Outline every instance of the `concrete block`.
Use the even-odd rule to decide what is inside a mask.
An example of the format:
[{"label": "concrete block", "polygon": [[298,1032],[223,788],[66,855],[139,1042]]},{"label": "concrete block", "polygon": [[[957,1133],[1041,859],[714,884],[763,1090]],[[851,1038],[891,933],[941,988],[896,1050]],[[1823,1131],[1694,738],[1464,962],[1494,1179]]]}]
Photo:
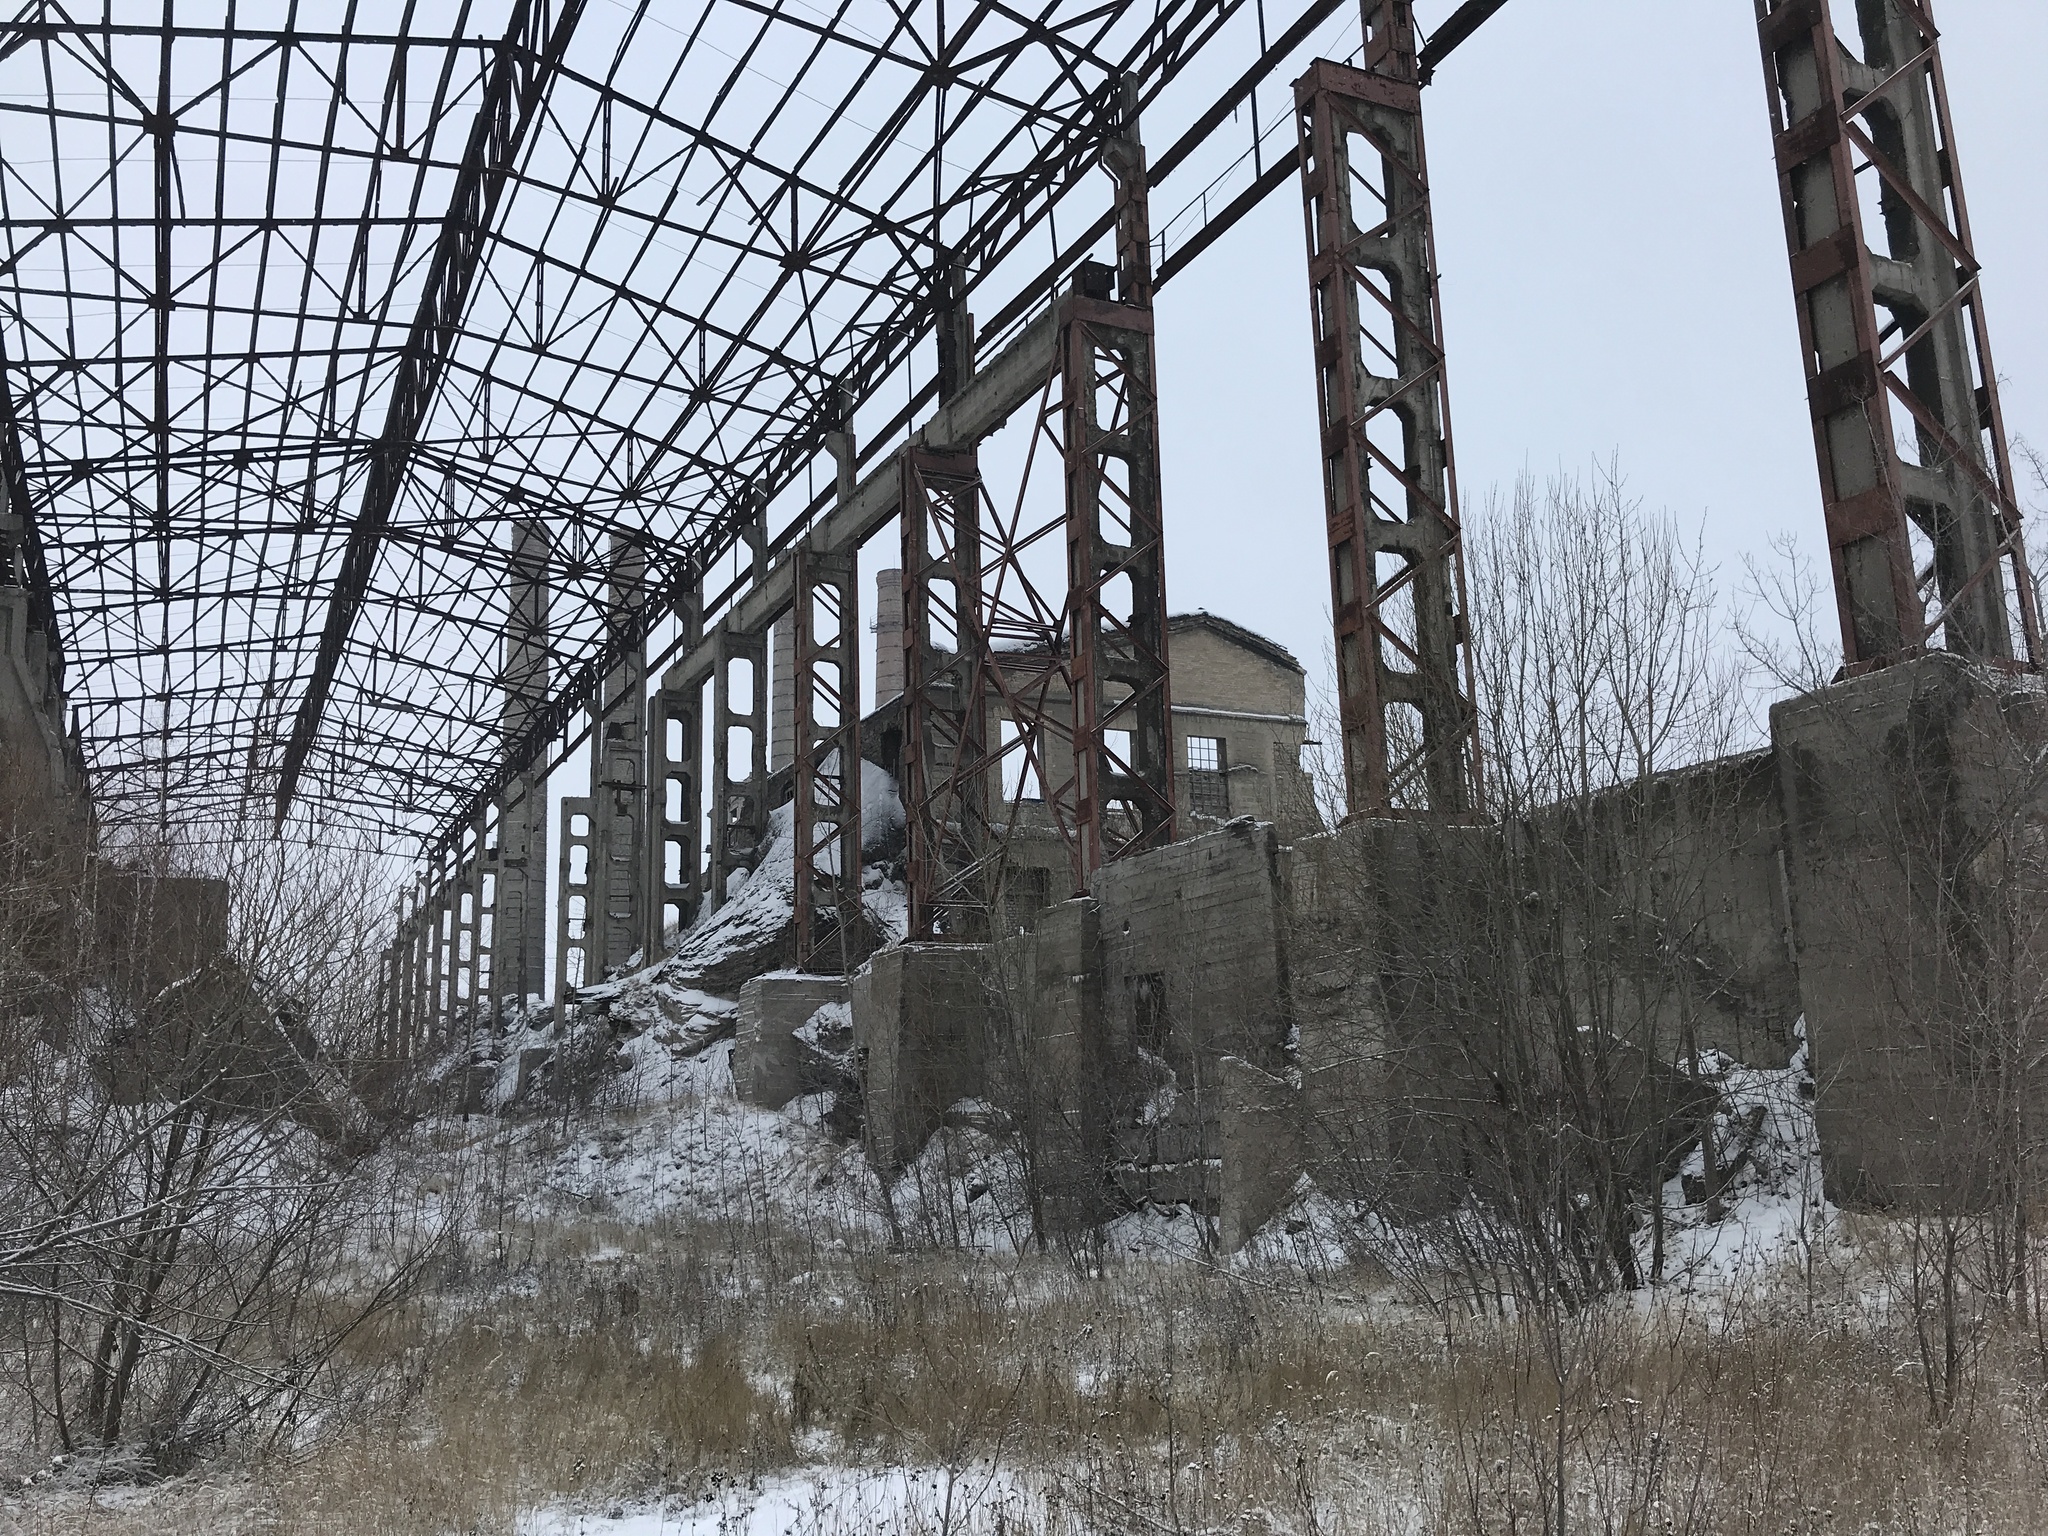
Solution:
[{"label": "concrete block", "polygon": [[861,1062],[868,1158],[877,1168],[894,1171],[912,1159],[942,1122],[947,1108],[958,1100],[985,1096],[992,1013],[990,953],[981,945],[913,944],[878,951],[854,977],[850,987],[856,1050]]},{"label": "concrete block", "polygon": [[848,1000],[848,985],[841,977],[776,971],[747,981],[739,992],[739,1019],[732,1060],[735,1089],[742,1100],[766,1108],[781,1108],[801,1093],[802,1049],[794,1034],[823,1006]]},{"label": "concrete block", "polygon": [[1219,1251],[1226,1255],[1241,1249],[1285,1203],[1305,1170],[1301,1093],[1289,1080],[1263,1071],[1232,1056],[1219,1062],[1218,1099],[1221,1159],[1217,1214]]},{"label": "concrete block", "polygon": [[2044,809],[2035,758],[2047,737],[2041,687],[1938,652],[1781,703],[1770,715],[1786,821],[1790,896],[1828,1196],[1839,1203],[1926,1210],[1983,1203],[2000,1182],[2001,1107],[2042,1093],[2038,1073],[2001,1080],[2013,1034],[2030,1026],[2000,1001],[2029,992],[2043,960],[2036,922],[2007,919],[2040,903],[2026,847],[2039,836]]}]

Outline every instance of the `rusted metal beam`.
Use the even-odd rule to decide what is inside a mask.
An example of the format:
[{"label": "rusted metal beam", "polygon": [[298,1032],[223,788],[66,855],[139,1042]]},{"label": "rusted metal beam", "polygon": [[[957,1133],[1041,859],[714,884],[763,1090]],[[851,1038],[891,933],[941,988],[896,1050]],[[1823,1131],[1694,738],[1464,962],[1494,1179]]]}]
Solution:
[{"label": "rusted metal beam", "polygon": [[[1854,674],[1914,656],[1935,644],[1995,665],[2037,670],[2044,660],[2035,592],[2030,576],[1936,33],[1926,5],[1880,0],[1857,6],[1861,50],[1851,50],[1835,30],[1829,0],[1756,0],[1756,11],[1846,672]],[[1858,177],[1869,172],[1877,214],[1869,217]]]},{"label": "rusted metal beam", "polygon": [[1412,14],[1404,0],[1369,0],[1365,71],[1319,59],[1296,85],[1339,699],[1350,815],[1468,816],[1481,806],[1482,782],[1439,296]]}]

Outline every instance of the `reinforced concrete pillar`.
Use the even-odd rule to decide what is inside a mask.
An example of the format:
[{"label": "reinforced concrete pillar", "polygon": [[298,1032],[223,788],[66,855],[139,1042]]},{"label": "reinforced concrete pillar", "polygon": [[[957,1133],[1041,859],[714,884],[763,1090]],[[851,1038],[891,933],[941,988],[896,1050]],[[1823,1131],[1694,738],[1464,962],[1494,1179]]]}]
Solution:
[{"label": "reinforced concrete pillar", "polygon": [[767,833],[766,781],[767,709],[766,684],[767,634],[741,632],[721,624],[714,638],[712,770],[712,809],[709,900],[713,911],[726,900],[733,875],[756,867]]},{"label": "reinforced concrete pillar", "polygon": [[[644,642],[634,646],[604,682],[593,720],[590,808],[591,903],[586,984],[602,980],[608,970],[626,965],[643,947],[645,932],[642,862],[646,841],[646,653]],[[645,552],[615,537],[612,553],[611,610],[617,625],[645,602]]]},{"label": "reinforced concrete pillar", "polygon": [[602,979],[592,964],[594,905],[592,796],[566,797],[560,802],[560,823],[555,841],[558,850],[555,960],[554,1019],[562,1020],[570,991]]},{"label": "reinforced concrete pillar", "polygon": [[[528,998],[546,993],[547,934],[548,820],[545,775],[530,770],[514,777],[497,799],[491,990],[495,1026],[502,1026],[508,1009],[523,1009]],[[502,733],[508,743],[516,739],[547,698],[550,683],[547,644],[548,619],[547,536],[538,519],[523,519],[513,533],[509,618],[501,651]]]},{"label": "reinforced concrete pillar", "polygon": [[796,714],[797,680],[799,670],[795,608],[771,626],[771,700],[768,769],[772,776],[790,767],[795,758],[798,735]]},{"label": "reinforced concrete pillar", "polygon": [[[645,949],[650,959],[665,951],[668,932],[684,932],[695,921],[702,899],[702,683],[682,688],[658,687],[648,702],[649,789],[646,814],[650,835],[644,871],[647,883]],[[702,636],[702,587],[686,596],[677,608],[685,647],[694,646]]]}]

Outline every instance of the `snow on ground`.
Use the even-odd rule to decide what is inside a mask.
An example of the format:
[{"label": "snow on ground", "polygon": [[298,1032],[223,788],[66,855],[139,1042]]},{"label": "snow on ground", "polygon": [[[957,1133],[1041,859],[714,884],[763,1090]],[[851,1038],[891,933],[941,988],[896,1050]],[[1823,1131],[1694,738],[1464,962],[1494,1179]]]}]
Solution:
[{"label": "snow on ground", "polygon": [[[683,979],[713,975],[737,960],[770,954],[794,921],[795,854],[792,805],[783,805],[770,813],[767,843],[755,868],[740,881],[716,910],[705,912],[682,938],[674,954],[660,967],[663,976]],[[862,847],[865,855],[885,854],[897,846],[905,821],[895,780],[884,768],[862,761]],[[901,938],[907,923],[907,904],[900,884],[887,879],[885,865],[875,864],[863,870],[864,903],[879,930],[891,938]]]},{"label": "snow on ground", "polygon": [[[1680,1290],[1713,1293],[1751,1287],[1811,1259],[1815,1249],[1833,1240],[1840,1214],[1824,1200],[1812,1080],[1803,1018],[1795,1026],[1796,1049],[1792,1060],[1782,1068],[1753,1068],[1712,1052],[1701,1067],[1723,1098],[1713,1132],[1723,1163],[1746,1151],[1739,1170],[1721,1193],[1718,1221],[1707,1203],[1686,1204],[1684,1183],[1704,1175],[1703,1150],[1695,1147],[1681,1171],[1662,1191],[1666,1210],[1664,1273]],[[1647,1225],[1637,1242],[1647,1267],[1651,1237]]]},{"label": "snow on ground", "polygon": [[935,1467],[854,1468],[839,1466],[808,1467],[732,1483],[693,1503],[677,1499],[612,1507],[601,1513],[553,1506],[524,1516],[516,1528],[520,1536],[838,1536],[882,1532],[903,1536],[943,1530],[961,1534],[1020,1530],[1035,1501],[1010,1474],[984,1464],[954,1471]]},{"label": "snow on ground", "polygon": [[566,1197],[581,1214],[604,1214],[632,1224],[665,1215],[770,1215],[847,1237],[881,1233],[879,1185],[858,1148],[834,1136],[823,1124],[829,1104],[824,1095],[800,1099],[779,1112],[743,1104],[732,1089],[730,1039],[680,1056],[663,1043],[660,1030],[651,1030],[625,1043],[624,1110],[579,1121],[571,1138],[546,1156],[528,1194],[536,1213]]}]

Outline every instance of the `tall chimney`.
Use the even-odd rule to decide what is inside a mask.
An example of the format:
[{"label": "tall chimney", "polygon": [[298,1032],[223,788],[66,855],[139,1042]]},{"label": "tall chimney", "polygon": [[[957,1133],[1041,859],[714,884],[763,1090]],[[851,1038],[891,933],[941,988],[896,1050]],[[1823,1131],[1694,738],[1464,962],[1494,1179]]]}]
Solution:
[{"label": "tall chimney", "polygon": [[875,632],[875,700],[877,707],[901,695],[905,687],[903,581],[901,569],[889,568],[876,573]]}]

